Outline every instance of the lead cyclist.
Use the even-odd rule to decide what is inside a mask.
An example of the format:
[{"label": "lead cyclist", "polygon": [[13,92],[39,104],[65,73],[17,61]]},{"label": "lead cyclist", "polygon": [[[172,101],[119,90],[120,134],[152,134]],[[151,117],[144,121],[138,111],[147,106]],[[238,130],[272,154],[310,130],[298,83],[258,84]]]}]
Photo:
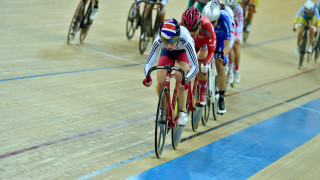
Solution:
[{"label": "lead cyclist", "polygon": [[[181,83],[182,77],[181,73],[175,73],[176,83],[179,84],[177,90],[179,105],[179,115],[178,124],[183,126],[187,124],[188,120],[188,115],[186,111],[187,95],[188,81],[193,79],[199,71],[198,64],[198,60],[196,54],[193,40],[188,30],[184,27],[179,25],[175,18],[167,18],[160,26],[159,34],[157,36],[154,41],[145,65],[145,76],[156,61],[160,52],[160,57],[158,63],[159,66],[163,66],[167,65],[176,66],[184,70],[186,74],[186,79],[184,87]],[[162,88],[165,84],[167,70],[163,69],[157,70],[157,84],[156,89],[158,96],[160,95]],[[147,87],[151,86],[152,82],[152,78],[148,83],[145,78],[142,83]]]}]

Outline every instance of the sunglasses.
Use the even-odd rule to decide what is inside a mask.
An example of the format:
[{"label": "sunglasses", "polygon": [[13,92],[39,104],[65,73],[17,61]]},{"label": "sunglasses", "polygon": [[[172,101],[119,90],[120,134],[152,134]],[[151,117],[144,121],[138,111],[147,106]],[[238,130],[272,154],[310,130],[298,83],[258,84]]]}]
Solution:
[{"label": "sunglasses", "polygon": [[199,29],[200,25],[198,25],[198,26],[193,28],[193,29],[190,30],[190,32],[195,32]]},{"label": "sunglasses", "polygon": [[176,42],[177,42],[177,41],[179,37],[180,36],[175,36],[169,39],[166,39],[161,36],[160,37],[161,41],[163,41],[168,44],[172,44]]}]

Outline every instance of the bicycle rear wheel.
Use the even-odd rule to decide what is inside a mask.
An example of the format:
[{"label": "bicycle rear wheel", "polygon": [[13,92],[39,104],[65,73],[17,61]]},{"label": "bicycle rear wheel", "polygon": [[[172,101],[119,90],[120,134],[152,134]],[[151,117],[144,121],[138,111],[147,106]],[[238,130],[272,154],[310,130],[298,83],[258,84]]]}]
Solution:
[{"label": "bicycle rear wheel", "polygon": [[167,133],[168,125],[167,116],[168,118],[168,91],[167,87],[163,87],[163,88],[160,94],[159,99],[156,117],[155,126],[155,152],[157,157],[160,158],[161,155],[164,149],[165,142]]},{"label": "bicycle rear wheel", "polygon": [[83,20],[80,34],[80,42],[82,43],[85,39],[90,28],[93,22],[94,21],[90,19],[90,16],[92,12],[92,3],[90,0],[90,2],[86,8],[87,9],[85,13],[85,16]]},{"label": "bicycle rear wheel", "polygon": [[141,33],[139,41],[139,49],[141,56],[144,53],[147,47],[150,40],[149,37],[150,37],[149,34],[151,31],[152,30],[151,26],[152,18],[151,20],[151,15],[148,15],[146,19],[143,22],[141,26]]},{"label": "bicycle rear wheel", "polygon": [[138,25],[139,13],[140,12],[135,9],[135,4],[134,2],[130,9],[128,14],[126,26],[126,35],[129,40],[132,38]]},{"label": "bicycle rear wheel", "polygon": [[[179,146],[181,139],[181,135],[183,131],[184,127],[185,126],[181,126],[177,124],[172,128],[171,137],[172,141],[172,145],[174,149],[177,149],[178,145]],[[174,108],[174,119],[175,121],[177,117],[178,119],[179,113],[179,105],[178,98],[176,98],[176,104]]]},{"label": "bicycle rear wheel", "polygon": [[82,0],[78,5],[73,17],[71,21],[71,22],[68,33],[67,39],[67,43],[70,44],[73,40],[77,32],[79,31],[80,27],[83,17],[82,13],[85,7],[85,5]]},{"label": "bicycle rear wheel", "polygon": [[200,97],[200,92],[199,83],[196,88],[196,92],[194,100],[193,104],[194,102],[195,109],[196,110],[192,111],[191,122],[193,131],[196,131],[198,128],[198,124],[199,126],[200,119],[202,115],[202,111],[203,107],[200,107],[196,106],[196,103],[199,101]]}]

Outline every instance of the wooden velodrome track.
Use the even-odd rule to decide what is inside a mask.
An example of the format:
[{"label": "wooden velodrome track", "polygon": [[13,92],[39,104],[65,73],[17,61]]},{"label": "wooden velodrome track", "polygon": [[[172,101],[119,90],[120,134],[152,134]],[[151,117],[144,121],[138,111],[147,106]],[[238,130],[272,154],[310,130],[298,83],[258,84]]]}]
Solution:
[{"label": "wooden velodrome track", "polygon": [[[189,121],[182,136],[184,140],[176,151],[170,147],[165,150],[161,158],[157,159],[152,151],[154,147],[154,123],[157,100],[154,84],[151,88],[146,88],[141,84],[144,78],[143,65],[147,57],[138,53],[138,30],[132,40],[128,41],[125,35],[125,27],[128,10],[133,1],[128,0],[101,0],[99,16],[92,27],[84,44],[66,45],[67,29],[79,0],[66,1],[62,0],[49,1],[33,0],[0,1],[0,55],[1,60],[0,81],[1,108],[0,113],[0,179],[76,179],[97,172],[92,178],[99,179],[125,179],[180,156],[265,120],[320,98],[320,65],[313,62],[304,64],[302,69],[298,70],[298,57],[294,53],[296,42],[296,34],[292,32],[293,19],[303,0],[261,0],[253,24],[253,31],[250,35],[248,42],[241,47],[241,83],[236,85],[234,89],[229,88],[226,99],[227,113],[216,121],[211,116],[207,127],[200,126],[197,133],[205,132],[192,138],[187,138],[195,134]],[[320,175],[320,135],[311,140],[270,165],[252,177],[252,179],[318,179]],[[169,0],[166,10],[166,17],[175,17],[180,20],[181,15],[187,5],[187,0]],[[314,109],[318,114],[320,109]],[[167,144],[171,143],[168,137]]]}]

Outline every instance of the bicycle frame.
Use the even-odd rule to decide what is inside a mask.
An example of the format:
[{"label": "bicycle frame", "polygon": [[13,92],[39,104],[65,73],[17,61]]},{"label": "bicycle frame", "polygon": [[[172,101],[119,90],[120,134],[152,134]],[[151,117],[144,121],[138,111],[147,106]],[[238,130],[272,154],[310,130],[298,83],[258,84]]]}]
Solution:
[{"label": "bicycle frame", "polygon": [[169,108],[168,109],[168,114],[167,118],[169,123],[169,127],[173,127],[177,124],[178,120],[178,118],[174,119],[174,114],[173,112],[176,105],[177,93],[177,85],[175,88],[173,94],[172,103],[171,100],[170,85],[170,81],[173,76],[172,72],[173,70],[178,71],[182,74],[182,85],[186,84],[185,83],[185,74],[183,70],[177,67],[172,67],[171,65],[167,65],[165,66],[155,66],[150,69],[147,74],[147,82],[151,81],[150,80],[150,76],[151,72],[157,69],[165,69],[167,70],[165,86],[168,90],[168,107],[171,107]]}]

